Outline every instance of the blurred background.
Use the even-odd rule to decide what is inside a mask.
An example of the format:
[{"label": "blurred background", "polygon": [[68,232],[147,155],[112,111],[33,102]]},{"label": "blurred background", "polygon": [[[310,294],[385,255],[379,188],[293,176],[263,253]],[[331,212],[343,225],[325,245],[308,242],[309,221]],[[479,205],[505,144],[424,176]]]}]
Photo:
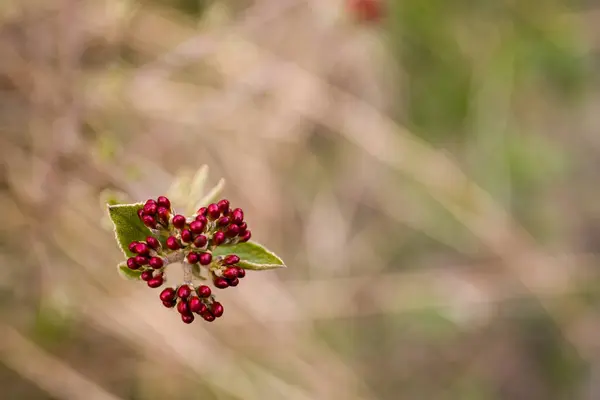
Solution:
[{"label": "blurred background", "polygon": [[[600,306],[598,169],[600,165],[599,77],[600,6],[592,0],[559,1],[375,0],[0,0],[0,314],[0,399],[276,399],[467,399],[600,399]],[[106,192],[137,202],[166,193],[176,176],[197,170],[203,163],[210,166],[212,184],[226,178],[225,198],[245,210],[254,238],[280,254],[289,269],[250,274],[237,289],[218,293],[226,315],[215,323],[182,324],[178,316],[160,305],[157,291],[120,278],[114,267],[123,259],[105,218]]]}]

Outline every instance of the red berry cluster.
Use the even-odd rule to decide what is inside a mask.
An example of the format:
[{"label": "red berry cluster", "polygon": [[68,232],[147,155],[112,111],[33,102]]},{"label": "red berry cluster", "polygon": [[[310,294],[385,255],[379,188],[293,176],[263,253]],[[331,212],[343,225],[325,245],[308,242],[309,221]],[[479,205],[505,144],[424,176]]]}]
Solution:
[{"label": "red berry cluster", "polygon": [[[154,236],[148,236],[145,241],[134,241],[129,244],[129,251],[134,255],[127,260],[127,266],[133,270],[141,270],[141,277],[151,289],[161,287],[166,281],[164,273],[167,266],[176,261],[206,269],[216,288],[223,289],[230,286],[235,287],[245,275],[245,270],[237,265],[241,261],[239,256],[232,254],[225,256],[213,257],[213,252],[216,247],[229,245],[249,241],[251,234],[244,219],[243,210],[239,208],[231,209],[229,201],[224,199],[200,209],[190,218],[174,213],[168,198],[161,196],[155,200],[149,199],[138,212],[139,219],[152,231]],[[176,308],[181,315],[182,321],[189,324],[194,321],[194,313],[200,315],[205,321],[212,321],[223,315],[223,306],[217,301],[208,286],[202,285],[196,288],[191,282],[185,282],[177,287],[166,288],[160,294],[160,298],[166,308]]]}]

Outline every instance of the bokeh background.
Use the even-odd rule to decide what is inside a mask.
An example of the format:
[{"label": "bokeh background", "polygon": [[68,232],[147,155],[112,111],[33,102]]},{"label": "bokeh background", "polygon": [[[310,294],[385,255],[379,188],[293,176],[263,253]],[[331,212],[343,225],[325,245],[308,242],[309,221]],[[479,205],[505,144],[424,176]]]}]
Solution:
[{"label": "bokeh background", "polygon": [[[596,1],[546,1],[388,0],[377,19],[345,0],[0,0],[0,308],[0,399],[241,399],[245,400],[498,399],[600,399],[600,206],[597,198],[600,157],[599,83],[600,8]],[[282,256],[289,269],[250,274],[239,287],[219,293],[226,315],[215,323],[182,324],[176,314],[161,307],[155,290],[120,278],[114,267],[123,258],[105,221],[104,197],[108,190],[137,201],[164,194],[177,175],[194,170],[209,164],[213,184],[222,176],[227,182],[225,196],[245,210],[254,237]]]}]

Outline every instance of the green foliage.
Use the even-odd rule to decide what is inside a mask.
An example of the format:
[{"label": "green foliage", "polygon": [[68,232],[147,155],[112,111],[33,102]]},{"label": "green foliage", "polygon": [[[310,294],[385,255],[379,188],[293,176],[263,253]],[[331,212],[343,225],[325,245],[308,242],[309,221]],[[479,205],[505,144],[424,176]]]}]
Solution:
[{"label": "green foliage", "polygon": [[267,270],[281,268],[286,268],[286,266],[280,258],[272,252],[267,249],[263,246],[250,240],[249,242],[236,244],[231,246],[219,246],[214,250],[213,254],[217,256],[222,255],[234,254],[239,256],[241,260],[238,265],[245,269],[254,270]]},{"label": "green foliage", "polygon": [[139,270],[132,270],[128,268],[125,262],[121,262],[117,267],[118,271],[121,276],[122,277],[127,280],[141,280],[141,271]]},{"label": "green foliage", "polygon": [[128,257],[135,255],[129,251],[128,246],[132,241],[142,241],[151,234],[150,230],[141,222],[137,214],[138,210],[142,208],[144,204],[142,203],[137,203],[133,204],[125,204],[109,205],[108,207],[109,215],[114,225],[115,236],[120,247],[124,254]]}]

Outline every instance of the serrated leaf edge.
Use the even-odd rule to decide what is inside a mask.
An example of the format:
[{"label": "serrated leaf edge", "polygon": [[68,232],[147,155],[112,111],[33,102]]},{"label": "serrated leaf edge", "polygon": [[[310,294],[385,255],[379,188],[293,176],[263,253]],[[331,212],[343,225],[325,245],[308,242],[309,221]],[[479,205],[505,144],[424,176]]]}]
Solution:
[{"label": "serrated leaf edge", "polygon": [[125,207],[138,206],[142,206],[145,204],[142,202],[137,202],[139,203],[135,203],[121,204],[111,205],[107,203],[107,209],[109,216],[110,219],[113,225],[113,231],[115,240],[117,243],[122,252],[125,257],[129,257],[129,256],[124,249],[119,241],[116,230],[116,225],[110,213],[110,210],[114,208]]},{"label": "serrated leaf edge", "polygon": [[129,273],[131,271],[127,266],[126,262],[122,262],[117,265],[117,269],[118,271],[120,276],[125,280],[136,281],[141,280],[141,274],[140,272],[140,277],[136,278],[132,277],[124,272],[122,271],[126,269]]}]

